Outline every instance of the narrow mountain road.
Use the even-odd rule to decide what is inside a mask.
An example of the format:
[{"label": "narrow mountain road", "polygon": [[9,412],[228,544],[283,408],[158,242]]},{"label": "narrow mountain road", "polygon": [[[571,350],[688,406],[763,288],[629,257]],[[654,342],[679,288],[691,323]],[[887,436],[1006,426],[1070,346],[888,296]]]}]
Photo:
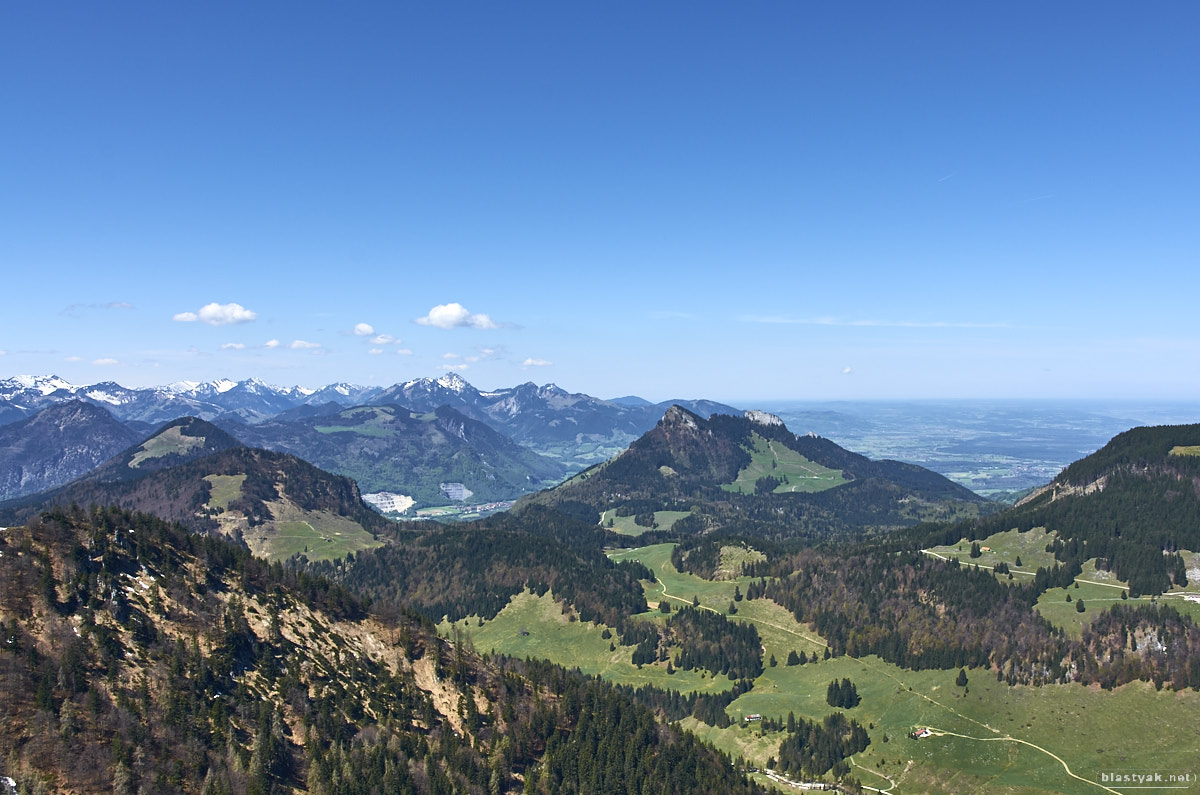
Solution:
[{"label": "narrow mountain road", "polygon": [[[989,737],[975,737],[929,726],[936,735],[945,735],[983,742],[1010,742],[1027,746],[1045,754],[1059,763],[1070,777],[1115,795],[1123,794],[1099,783],[1075,774],[1062,758],[1048,749],[1031,742],[1005,734],[985,723],[965,715],[952,707],[912,688],[908,683],[888,670],[885,665],[877,664],[862,658],[852,658],[864,667],[892,680],[905,690],[961,720],[974,724],[996,736]],[[765,625],[824,647],[829,647],[823,640],[806,635],[795,630],[769,621],[737,615],[731,616],[726,615],[727,619]],[[864,789],[888,795],[892,795],[899,783],[859,764],[850,758],[852,765],[887,780],[889,784],[888,789],[878,789],[864,786]],[[655,580],[662,597],[691,605],[692,601],[667,592],[665,584],[656,574]],[[699,609],[717,613],[722,612],[700,604]],[[948,559],[929,550],[922,551],[943,560]]]},{"label": "narrow mountain road", "polygon": [[1056,760],[1063,768],[1066,773],[1073,778],[1115,795],[1124,795],[1119,792],[1094,781],[1082,777],[1073,772],[1063,759],[1045,748],[1030,742],[1008,735],[996,737],[973,737],[931,726],[928,727],[934,736],[952,736],[964,739],[983,742],[1012,742],[1028,746],[1037,750]]}]

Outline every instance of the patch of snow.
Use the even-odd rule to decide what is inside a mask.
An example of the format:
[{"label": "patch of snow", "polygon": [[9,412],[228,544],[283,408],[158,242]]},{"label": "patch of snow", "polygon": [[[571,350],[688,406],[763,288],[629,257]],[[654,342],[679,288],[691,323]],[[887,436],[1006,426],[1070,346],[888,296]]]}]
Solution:
[{"label": "patch of snow", "polygon": [[180,394],[193,393],[201,386],[200,382],[183,380],[169,384],[161,388],[162,391],[172,394]]},{"label": "patch of snow", "polygon": [[208,383],[217,393],[224,393],[232,389],[237,386],[237,382],[232,381],[228,379],[219,379]]},{"label": "patch of snow", "polygon": [[3,385],[21,390],[36,390],[44,396],[49,395],[59,390],[74,392],[81,388],[66,381],[55,375],[47,376],[18,375],[3,382]]},{"label": "patch of snow", "polygon": [[112,405],[120,405],[121,401],[114,396],[106,392],[99,390],[93,390],[84,394],[89,398],[101,402],[108,403]]},{"label": "patch of snow", "polygon": [[463,392],[469,385],[466,381],[456,374],[449,373],[438,378],[436,383],[443,388],[459,393]]}]

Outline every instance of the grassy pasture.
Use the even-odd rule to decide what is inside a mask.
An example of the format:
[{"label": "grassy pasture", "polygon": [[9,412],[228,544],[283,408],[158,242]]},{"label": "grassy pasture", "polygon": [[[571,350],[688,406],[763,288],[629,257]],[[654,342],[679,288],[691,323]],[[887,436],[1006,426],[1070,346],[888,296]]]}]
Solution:
[{"label": "grassy pasture", "polygon": [[[870,729],[871,745],[855,758],[854,775],[868,786],[886,789],[890,778],[898,793],[1009,792],[1102,792],[1103,788],[1072,778],[1049,753],[1059,756],[1076,775],[1095,781],[1102,770],[1196,770],[1200,756],[1188,731],[1200,709],[1200,693],[1156,692],[1151,684],[1135,683],[1110,692],[1078,685],[1054,685],[1040,688],[1000,684],[988,671],[969,669],[967,689],[954,686],[956,671],[907,671],[870,656],[860,660],[843,657],[800,666],[768,668],[753,690],[735,701],[728,711],[736,726],[721,730],[691,722],[684,724],[723,750],[763,763],[776,752],[783,734],[762,733],[761,727],[741,724],[741,717],[752,712],[783,719],[790,710],[798,717],[819,720],[834,710],[824,700],[829,681],[846,677],[855,683],[863,703],[844,713]],[[917,726],[933,727],[947,734],[913,741],[906,736]]]},{"label": "grassy pasture", "polygon": [[1189,456],[1200,456],[1200,446],[1174,446],[1170,452],[1170,455]]},{"label": "grassy pasture", "polygon": [[753,439],[752,459],[750,464],[741,470],[733,483],[721,486],[726,491],[753,494],[756,480],[769,475],[787,481],[775,489],[773,493],[818,492],[847,483],[840,471],[827,468],[813,462],[796,452],[777,442],[767,440],[755,433]]},{"label": "grassy pasture", "polygon": [[[539,597],[527,591],[513,597],[509,604],[494,619],[480,623],[474,616],[456,623],[479,652],[501,653],[519,658],[528,657],[546,659],[569,668],[578,668],[587,675],[599,675],[611,681],[638,686],[649,684],[660,688],[684,691],[723,692],[734,685],[728,678],[694,671],[679,670],[667,675],[665,664],[636,666],[631,662],[634,646],[621,646],[614,630],[610,639],[602,638],[604,627],[569,619],[549,592]],[[438,630],[444,635],[451,635],[454,624],[444,621]],[[653,614],[647,614],[648,620],[658,620]]]},{"label": "grassy pasture", "polygon": [[[636,524],[633,516],[616,516],[614,508],[602,512],[600,522],[603,526],[608,527],[618,534],[630,536],[638,536],[650,529]],[[658,525],[658,529],[669,530],[677,520],[689,515],[690,511],[655,511],[654,520]]]},{"label": "grassy pasture", "polygon": [[[1200,693],[1157,691],[1149,683],[1133,683],[1113,691],[1079,685],[1006,686],[987,670],[970,669],[966,689],[954,685],[957,670],[908,671],[873,657],[823,659],[824,642],[782,607],[766,600],[742,601],[732,619],[753,621],[763,641],[765,670],[752,691],[735,700],[727,712],[736,723],[722,730],[688,719],[681,724],[721,749],[761,767],[776,753],[783,734],[762,732],[761,724],[742,724],[741,717],[752,712],[784,720],[789,712],[816,721],[833,711],[824,698],[829,681],[846,677],[855,683],[863,703],[846,713],[868,729],[872,744],[853,759],[853,773],[864,785],[896,793],[1051,793],[1134,792],[1126,788],[1097,786],[1102,771],[1200,771],[1194,728],[1200,709]],[[466,626],[478,648],[545,657],[618,682],[659,684],[688,690],[686,671],[667,676],[660,666],[646,666],[640,671],[629,663],[632,649],[618,647],[615,661],[598,628],[567,621],[560,607],[544,596],[539,608],[529,594],[517,598],[496,621],[477,629],[473,618]],[[655,571],[660,581],[643,585],[652,608],[663,598],[676,606],[698,597],[702,605],[726,613],[736,584],[744,591],[749,578],[714,583],[676,571],[670,563],[670,543],[613,553],[613,560],[638,559]],[[1092,563],[1081,578],[1096,580],[1066,590],[1089,605],[1081,618],[1060,588],[1039,609],[1072,632],[1120,593]],[[1044,531],[1019,535],[986,544],[1011,565],[1013,556],[1034,557],[1047,541]],[[786,656],[793,649],[819,658],[802,666],[786,666]],[[911,741],[906,735],[920,725],[937,729],[936,736]],[[699,680],[713,687],[729,685],[725,678]],[[773,668],[766,663],[773,654],[778,662]],[[531,635],[519,637],[520,625]]]},{"label": "grassy pasture", "polygon": [[381,438],[389,438],[395,435],[394,430],[384,425],[393,418],[392,414],[380,408],[363,407],[342,413],[344,417],[358,417],[369,414],[370,418],[359,424],[349,425],[337,425],[315,426],[316,431],[323,434],[344,433],[351,433],[363,436]]},{"label": "grassy pasture", "polygon": [[246,478],[246,474],[234,475],[213,475],[203,478],[211,484],[211,496],[207,508],[223,511],[227,510],[230,503],[240,497],[242,492],[242,486]]},{"label": "grassy pasture", "polygon": [[[1082,629],[1102,610],[1117,602],[1133,605],[1155,601],[1149,596],[1121,600],[1121,593],[1128,590],[1127,583],[1117,579],[1114,573],[1097,570],[1095,558],[1085,562],[1077,583],[1080,588],[1054,589],[1043,594],[1036,605],[1037,611],[1076,640],[1081,637]],[[1036,528],[1025,533],[1012,530],[995,534],[979,541],[980,545],[991,549],[975,559],[969,557],[970,542],[964,540],[955,545],[944,545],[931,548],[925,552],[944,558],[958,558],[961,564],[990,568],[1001,562],[1007,562],[1015,576],[1012,582],[1028,581],[1040,566],[1050,567],[1056,562],[1052,554],[1045,551],[1045,545],[1055,538],[1055,534],[1042,528]],[[1183,549],[1182,554],[1189,572],[1187,587],[1173,589],[1159,598],[1164,603],[1200,621],[1200,555]],[[1078,613],[1075,601],[1081,597],[1085,602],[1085,613]],[[1018,568],[1013,564],[1018,555],[1022,558],[1022,566]],[[1007,575],[1000,575],[1001,582],[1009,582]],[[1065,602],[1069,592],[1073,602]]]},{"label": "grassy pasture", "polygon": [[272,561],[286,559],[295,554],[304,554],[311,560],[334,560],[344,557],[349,553],[381,546],[372,535],[355,522],[328,512],[305,511],[289,504],[272,504],[275,520],[259,527],[243,530],[244,537],[254,554]]},{"label": "grassy pasture", "polygon": [[[932,547],[928,552],[944,558],[958,558],[963,565],[976,564],[990,568],[1001,562],[1006,562],[1014,572],[1027,572],[1031,577],[1039,567],[1051,567],[1055,562],[1053,555],[1045,551],[1046,545],[1056,539],[1057,535],[1042,528],[1035,528],[1022,534],[1015,529],[994,534],[978,542],[981,547],[989,547],[990,551],[982,552],[979,558],[969,558],[971,542],[965,539],[956,544]],[[1014,562],[1019,556],[1023,564],[1018,568]]]},{"label": "grassy pasture", "polygon": [[[655,572],[659,582],[643,582],[646,598],[653,611],[663,599],[672,605],[672,609],[691,604],[694,596],[701,606],[727,615],[730,619],[753,622],[764,645],[764,665],[773,654],[782,667],[789,651],[804,652],[808,655],[821,654],[825,647],[824,641],[806,626],[799,624],[788,610],[770,600],[750,600],[734,601],[735,586],[744,591],[754,578],[743,577],[720,581],[711,581],[676,570],[669,560],[674,544],[667,543],[617,552],[610,556],[614,561],[638,560]],[[730,617],[728,612],[731,601],[738,612]]]},{"label": "grassy pasture", "polygon": [[182,454],[194,448],[202,446],[205,442],[204,437],[197,437],[187,436],[182,433],[180,428],[176,426],[168,429],[145,442],[134,455],[128,464],[132,468],[138,468],[143,461],[172,454]]}]

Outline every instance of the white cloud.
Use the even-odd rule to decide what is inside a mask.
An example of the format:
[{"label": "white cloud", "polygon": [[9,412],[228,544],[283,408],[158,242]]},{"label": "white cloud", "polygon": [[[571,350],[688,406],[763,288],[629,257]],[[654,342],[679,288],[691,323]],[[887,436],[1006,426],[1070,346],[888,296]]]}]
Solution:
[{"label": "white cloud", "polygon": [[0,349],[0,356],[2,356],[7,355],[7,351],[5,350]]},{"label": "white cloud", "polygon": [[460,354],[454,353],[444,353],[441,358],[445,360],[455,360],[463,358]]},{"label": "white cloud", "polygon": [[74,363],[83,361],[83,357],[77,356],[69,356],[65,358],[65,361]]},{"label": "white cloud", "polygon": [[456,365],[448,365],[444,368],[448,371],[464,371],[470,368],[468,364],[458,364]]},{"label": "white cloud", "polygon": [[499,327],[487,314],[472,314],[459,303],[452,303],[434,306],[426,316],[415,320],[416,323],[446,329],[469,327],[480,329],[494,329]]},{"label": "white cloud", "polygon": [[408,356],[414,355],[412,351],[408,349],[397,349],[395,352],[397,355]]},{"label": "white cloud", "polygon": [[849,366],[847,366],[843,368],[842,373],[847,375],[852,373],[852,368]]},{"label": "white cloud", "polygon": [[119,364],[118,360],[111,358],[100,358],[92,361],[92,365],[106,366]]},{"label": "white cloud", "polygon": [[225,343],[220,346],[221,350],[242,350],[246,347],[245,344],[239,343]]},{"label": "white cloud", "polygon": [[309,350],[321,348],[321,344],[302,340],[294,340],[287,346],[291,349],[296,350]]},{"label": "white cloud", "polygon": [[203,322],[212,326],[238,324],[252,321],[257,318],[257,314],[236,303],[223,304],[211,303],[194,312],[184,312],[174,315],[173,320],[180,322]]},{"label": "white cloud", "polygon": [[282,343],[277,339],[273,339],[266,342],[262,347],[269,349],[273,349],[279,347]]},{"label": "white cloud", "polygon": [[400,344],[401,340],[389,334],[380,334],[370,338],[370,343],[376,345],[385,345]]},{"label": "white cloud", "polygon": [[523,367],[535,367],[550,366],[552,362],[542,359],[537,359],[530,357],[525,360],[522,364]]},{"label": "white cloud", "polygon": [[357,323],[353,330],[353,334],[357,336],[370,336],[375,334],[375,329],[370,324],[364,323]]},{"label": "white cloud", "polygon": [[374,355],[378,355],[384,353],[383,349],[379,348],[373,348],[368,351],[369,354]]}]

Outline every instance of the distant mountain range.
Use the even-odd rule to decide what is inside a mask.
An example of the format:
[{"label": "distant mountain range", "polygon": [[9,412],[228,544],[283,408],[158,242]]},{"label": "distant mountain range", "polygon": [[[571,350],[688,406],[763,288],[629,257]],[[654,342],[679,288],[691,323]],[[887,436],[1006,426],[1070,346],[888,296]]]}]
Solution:
[{"label": "distant mountain range", "polygon": [[[243,444],[293,454],[331,472],[355,478],[364,491],[391,491],[415,498],[418,506],[442,503],[441,483],[463,483],[477,502],[505,501],[558,482],[566,475],[612,457],[656,423],[669,404],[653,404],[635,397],[608,401],[546,385],[527,384],[484,393],[454,374],[405,382],[386,388],[337,383],[317,389],[271,386],[260,380],[187,382],[133,390],[110,381],[81,387],[54,376],[20,376],[0,382],[0,499],[11,499],[62,486],[170,422],[186,416],[213,422]],[[739,409],[709,401],[679,402],[705,417],[715,412],[740,413]]]},{"label": "distant mountain range", "polygon": [[23,420],[51,405],[74,400],[103,407],[117,419],[147,433],[163,423],[184,416],[252,425],[288,415],[285,419],[306,417],[347,407],[366,405],[397,405],[424,414],[446,405],[538,452],[559,460],[571,472],[612,457],[653,426],[669,406],[677,404],[705,417],[715,413],[741,413],[739,409],[707,400],[675,400],[653,403],[630,396],[611,401],[564,390],[552,384],[540,386],[531,383],[489,392],[480,391],[456,374],[449,374],[436,378],[421,378],[384,388],[338,383],[316,389],[272,386],[255,378],[243,381],[181,382],[164,386],[130,389],[110,381],[81,387],[54,376],[18,376],[0,382],[0,426]]}]

